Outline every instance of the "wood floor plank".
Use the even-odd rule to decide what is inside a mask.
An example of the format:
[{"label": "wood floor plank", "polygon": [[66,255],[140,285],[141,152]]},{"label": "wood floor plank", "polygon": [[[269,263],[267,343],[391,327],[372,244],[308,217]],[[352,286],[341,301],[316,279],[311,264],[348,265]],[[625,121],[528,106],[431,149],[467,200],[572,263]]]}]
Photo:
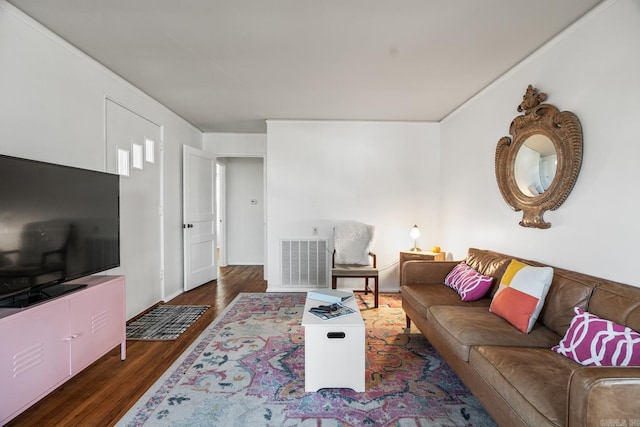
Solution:
[{"label": "wood floor plank", "polygon": [[212,306],[196,322],[175,341],[127,341],[127,360],[120,361],[120,347],[117,347],[33,406],[10,422],[7,426],[74,426],[113,426],[201,333],[235,298],[239,293],[246,292],[258,293],[266,291],[266,283],[263,278],[263,266],[229,266],[220,268],[218,280],[206,284],[179,296],[168,303],[178,305],[208,305]]}]

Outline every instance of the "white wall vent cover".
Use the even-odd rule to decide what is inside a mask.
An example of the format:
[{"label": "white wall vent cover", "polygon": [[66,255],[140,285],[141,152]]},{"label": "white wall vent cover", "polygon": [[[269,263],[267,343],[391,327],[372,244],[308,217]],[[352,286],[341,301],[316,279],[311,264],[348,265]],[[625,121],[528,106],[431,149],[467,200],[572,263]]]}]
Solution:
[{"label": "white wall vent cover", "polygon": [[315,239],[311,240],[289,239],[281,239],[281,278],[283,287],[325,288],[329,286],[328,278],[329,276],[329,258],[327,248],[327,240]]}]

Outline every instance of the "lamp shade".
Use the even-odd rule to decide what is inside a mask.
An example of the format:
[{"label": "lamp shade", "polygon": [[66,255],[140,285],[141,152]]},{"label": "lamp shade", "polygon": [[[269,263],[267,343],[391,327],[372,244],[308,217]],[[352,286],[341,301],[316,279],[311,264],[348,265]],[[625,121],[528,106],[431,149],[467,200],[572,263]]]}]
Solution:
[{"label": "lamp shade", "polygon": [[411,230],[410,235],[411,238],[415,240],[420,237],[421,234],[419,229],[417,225],[414,225]]}]

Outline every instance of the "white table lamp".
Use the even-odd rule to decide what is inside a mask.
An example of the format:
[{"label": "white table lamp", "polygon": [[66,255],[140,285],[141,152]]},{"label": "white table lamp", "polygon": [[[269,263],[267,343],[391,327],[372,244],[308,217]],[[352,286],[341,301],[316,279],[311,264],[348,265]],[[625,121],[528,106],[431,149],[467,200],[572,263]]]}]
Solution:
[{"label": "white table lamp", "polygon": [[417,240],[420,236],[421,234],[419,229],[417,225],[414,225],[411,230],[410,235],[411,237],[414,241],[414,247],[410,250],[415,251],[421,251],[421,249],[417,247]]}]

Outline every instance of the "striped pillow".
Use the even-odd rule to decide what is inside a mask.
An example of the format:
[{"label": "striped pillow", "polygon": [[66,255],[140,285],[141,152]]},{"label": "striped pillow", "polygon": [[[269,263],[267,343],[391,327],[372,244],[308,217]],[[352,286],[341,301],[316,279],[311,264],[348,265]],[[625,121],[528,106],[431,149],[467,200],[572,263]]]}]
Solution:
[{"label": "striped pillow", "polygon": [[473,301],[483,298],[493,283],[493,278],[488,276],[483,275],[463,262],[454,267],[450,273],[445,277],[445,284],[456,291],[461,297],[462,301]]}]

